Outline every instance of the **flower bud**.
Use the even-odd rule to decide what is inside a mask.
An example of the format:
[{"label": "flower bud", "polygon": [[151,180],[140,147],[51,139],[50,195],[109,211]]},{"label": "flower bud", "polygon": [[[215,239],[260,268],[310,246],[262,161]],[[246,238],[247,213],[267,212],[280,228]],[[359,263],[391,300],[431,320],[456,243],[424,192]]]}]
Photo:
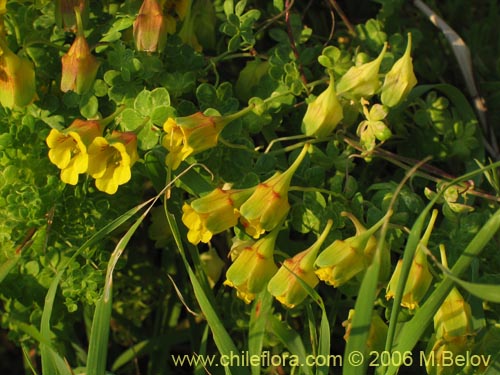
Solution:
[{"label": "flower bud", "polygon": [[173,170],[177,169],[182,161],[190,156],[214,147],[217,145],[219,136],[224,127],[232,121],[242,116],[252,109],[252,107],[247,107],[236,113],[225,116],[207,116],[200,112],[194,114],[186,117],[168,118],[164,125],[164,130],[166,133],[162,140],[162,144],[169,152],[166,158],[166,164]]},{"label": "flower bud", "polygon": [[298,279],[299,278],[313,289],[320,282],[314,271],[314,263],[317,254],[320,248],[327,236],[332,226],[333,222],[329,220],[322,234],[312,246],[305,250],[297,254],[292,258],[286,259],[283,264],[277,272],[271,279],[268,284],[268,290],[276,299],[289,308],[293,308],[304,300],[308,295],[306,290],[301,284]]},{"label": "flower bud", "polygon": [[242,203],[250,196],[254,189],[232,190],[225,190],[218,188],[208,194],[200,198],[196,199],[189,204],[185,203],[182,209],[183,211],[182,221],[189,229],[187,236],[189,241],[195,245],[201,242],[208,243],[214,234],[220,233],[236,225],[239,217],[239,209]]},{"label": "flower bud", "polygon": [[320,138],[325,137],[331,134],[343,117],[343,110],[335,92],[333,75],[330,75],[330,80],[328,88],[310,103],[309,103],[304,117],[302,121],[302,130],[306,136],[315,136]]},{"label": "flower bud", "polygon": [[[416,308],[427,292],[432,282],[432,274],[430,273],[426,254],[423,249],[427,246],[438,212],[437,210],[433,210],[431,218],[425,233],[417,246],[403,294],[401,305],[411,310]],[[386,300],[394,298],[399,281],[402,265],[402,260],[399,260],[395,270],[386,288]]]},{"label": "flower bud", "polygon": [[210,287],[214,286],[220,278],[223,269],[225,264],[223,260],[219,256],[214,248],[210,246],[209,251],[200,254],[200,260],[202,267],[204,271],[207,276]]},{"label": "flower bud", "polygon": [[382,89],[381,98],[381,102],[388,107],[393,107],[399,104],[408,94],[417,83],[416,77],[414,73],[411,55],[411,33],[408,33],[408,41],[405,53],[393,66],[390,71],[386,74]]},{"label": "flower bud", "polygon": [[375,94],[380,85],[379,78],[378,79],[379,70],[382,60],[387,48],[387,43],[384,43],[383,49],[377,58],[369,63],[365,63],[359,66],[353,66],[341,77],[336,87],[338,95],[343,95],[357,97],[369,97]]},{"label": "flower bud", "polygon": [[1,105],[7,108],[22,107],[27,105],[37,99],[35,76],[35,71],[31,62],[14,54],[8,47],[4,40],[0,38],[0,101]]},{"label": "flower bud", "polygon": [[[388,326],[382,319],[376,311],[373,311],[372,316],[368,338],[366,344],[367,351],[370,352],[374,351],[378,352],[382,352],[385,347],[385,343],[388,331]],[[348,319],[342,323],[342,326],[345,327],[346,332],[343,338],[347,342],[350,336],[352,325],[352,320],[355,313],[355,309],[349,309]]]},{"label": "flower bud", "polygon": [[66,183],[73,185],[77,184],[79,175],[86,172],[88,168],[89,157],[87,151],[88,148],[95,138],[102,135],[102,130],[100,122],[93,120],[87,121],[76,119],[67,129],[61,132],[55,129],[51,130],[46,140],[46,142],[50,150],[48,155],[51,162],[61,169],[61,180]]},{"label": "flower bud", "polygon": [[184,43],[192,47],[195,51],[200,52],[202,49],[202,47],[198,41],[195,31],[195,14],[191,10],[192,1],[189,1],[187,12],[184,19],[180,30],[178,35],[183,42]]},{"label": "flower bud", "polygon": [[289,168],[283,173],[277,172],[267,180],[257,185],[256,189],[247,201],[242,205],[240,210],[241,216],[240,220],[248,235],[258,239],[263,232],[272,230],[279,225],[286,216],[290,208],[288,200],[288,190],[293,176],[306,154],[310,144],[306,144],[297,158]]},{"label": "flower bud", "polygon": [[62,57],[62,74],[60,87],[62,92],[73,91],[78,94],[83,94],[91,88],[93,84],[100,64],[96,57],[92,55],[86,39],[84,35],[80,15],[77,11],[78,34],[76,37],[68,52]]},{"label": "flower bud", "polygon": [[167,21],[157,0],[144,0],[140,9],[137,17],[133,25],[133,34],[137,50],[139,51],[152,52],[161,51],[166,44],[167,34]]},{"label": "flower bud", "polygon": [[241,250],[239,255],[226,272],[226,280],[223,284],[233,287],[237,290],[237,296],[249,304],[255,297],[255,295],[261,292],[277,270],[273,257],[275,244],[279,229],[278,228],[259,240],[252,245]]},{"label": "flower bud", "polygon": [[137,135],[133,132],[125,132],[113,131],[111,135],[105,138],[101,136],[96,137],[88,148],[89,159],[88,172],[92,177],[96,179],[96,186],[98,190],[111,194],[115,194],[119,186],[129,181],[131,177],[131,167],[139,158],[137,152]]},{"label": "flower bud", "polygon": [[84,19],[88,16],[88,7],[86,7],[85,0],[56,0],[55,13],[56,24],[61,27],[65,30],[75,30],[77,23],[77,19],[75,16],[75,8],[77,8],[78,13],[81,14]]},{"label": "flower bud", "polygon": [[356,229],[356,235],[344,240],[336,240],[321,253],[316,260],[315,265],[317,268],[316,273],[319,279],[332,286],[337,287],[348,281],[353,277],[367,268],[371,262],[377,246],[377,241],[374,234],[382,225],[386,218],[385,216],[371,228],[366,230],[359,220],[350,213],[342,212],[342,216],[347,216],[353,223]]},{"label": "flower bud", "polygon": [[217,40],[216,37],[216,30],[217,18],[214,6],[214,2],[210,0],[198,0],[193,5],[194,28],[197,39],[199,43],[203,48],[210,49],[215,49]]},{"label": "flower bud", "polygon": [[240,72],[234,88],[234,93],[241,101],[246,102],[253,96],[253,91],[255,87],[258,87],[260,81],[267,73],[269,69],[269,61],[262,61],[258,59],[247,62],[244,68]]}]

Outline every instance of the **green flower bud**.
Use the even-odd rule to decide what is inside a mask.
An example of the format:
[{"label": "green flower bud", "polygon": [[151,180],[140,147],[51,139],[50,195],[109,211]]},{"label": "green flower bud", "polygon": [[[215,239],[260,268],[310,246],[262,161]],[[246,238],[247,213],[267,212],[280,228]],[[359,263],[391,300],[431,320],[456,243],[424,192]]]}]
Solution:
[{"label": "green flower bud", "polygon": [[144,0],[137,17],[133,25],[133,34],[137,50],[139,51],[152,52],[161,51],[166,44],[167,36],[167,21],[157,0]]},{"label": "green flower bud", "polygon": [[286,259],[278,271],[271,279],[268,284],[268,291],[279,301],[288,308],[293,308],[307,298],[307,292],[297,278],[299,278],[313,289],[319,283],[319,279],[314,272],[314,262],[317,254],[320,248],[327,236],[333,224],[332,220],[329,220],[323,232],[314,244],[307,249],[297,254],[292,258]]},{"label": "green flower bud", "polygon": [[284,173],[277,172],[270,178],[257,186],[254,192],[246,202],[242,205],[240,210],[241,216],[240,220],[248,234],[255,238],[259,238],[262,233],[272,230],[281,223],[288,213],[290,206],[288,202],[288,191],[293,175],[306,155],[309,145],[310,144],[306,144],[297,158],[289,168]]},{"label": "green flower bud", "polygon": [[[416,308],[427,292],[432,282],[432,275],[429,270],[427,258],[423,248],[426,247],[432,231],[438,212],[437,210],[433,210],[431,218],[425,233],[417,246],[403,294],[401,305],[411,310]],[[394,298],[399,281],[402,264],[402,260],[399,260],[396,266],[396,268],[386,288],[386,299],[388,300]]]},{"label": "green flower bud", "polygon": [[187,12],[178,35],[183,42],[184,43],[192,47],[196,52],[201,52],[202,47],[198,41],[197,36],[195,30],[195,23],[196,25],[195,14],[191,10],[192,3],[193,2],[189,1]]},{"label": "green flower bud", "polygon": [[8,47],[3,39],[0,39],[0,101],[1,105],[7,108],[22,107],[29,104],[38,98],[36,92],[35,71],[31,62],[14,54]]},{"label": "green flower bud", "polygon": [[77,23],[77,19],[75,16],[75,7],[82,16],[84,20],[88,17],[88,7],[86,7],[85,0],[56,0],[55,13],[56,24],[65,30],[75,30]]},{"label": "green flower bud", "polygon": [[198,0],[193,5],[193,16],[195,20],[194,23],[194,28],[197,39],[202,47],[208,49],[215,49],[216,45],[216,27],[217,19],[213,1],[209,0]]},{"label": "green flower bud", "polygon": [[387,43],[384,43],[383,49],[377,58],[369,63],[365,63],[359,66],[353,66],[341,77],[336,87],[338,95],[343,95],[357,97],[369,97],[375,94],[379,88],[380,84],[378,76],[381,63],[387,48]]},{"label": "green flower bud", "polygon": [[259,83],[262,78],[267,74],[269,67],[269,61],[261,61],[260,59],[256,59],[246,63],[245,67],[240,71],[237,81],[235,85],[234,90],[235,94],[241,101],[246,102],[253,96],[253,90]]},{"label": "green flower bud", "polygon": [[353,277],[367,268],[371,262],[377,246],[377,241],[374,234],[383,224],[385,217],[368,230],[360,223],[358,219],[351,214],[346,212],[342,212],[342,216],[346,216],[354,223],[356,230],[356,235],[344,240],[336,240],[321,253],[316,260],[315,265],[317,268],[316,273],[319,279],[332,286],[337,287],[348,281]]},{"label": "green flower bud", "polygon": [[308,105],[305,115],[302,121],[302,130],[306,136],[315,136],[320,138],[325,137],[331,134],[338,124],[343,118],[343,109],[337,97],[334,87],[334,82],[333,75],[330,75],[330,80],[328,88],[312,101]]},{"label": "green flower bud", "polygon": [[272,232],[251,245],[242,249],[234,262],[227,271],[225,285],[233,287],[237,290],[237,296],[242,299],[248,304],[254,299],[256,294],[260,293],[266,286],[268,282],[277,271],[277,266],[275,265],[273,256],[276,239],[279,232],[279,227]]},{"label": "green flower bud", "polygon": [[204,271],[207,276],[210,287],[214,286],[220,278],[223,269],[225,264],[223,260],[219,256],[214,248],[210,247],[208,252],[201,253],[200,258],[201,264]]},{"label": "green flower bud", "polygon": [[403,100],[405,99],[408,94],[417,83],[416,77],[414,73],[411,55],[411,32],[408,35],[408,41],[405,53],[393,66],[390,71],[386,74],[384,82],[382,87],[381,100],[383,104],[389,107],[393,107],[399,104]]},{"label": "green flower bud", "polygon": [[[372,316],[368,338],[366,344],[367,352],[375,351],[379,352],[383,351],[385,347],[385,343],[388,331],[388,327],[387,325],[376,311],[373,311]],[[347,342],[349,339],[351,332],[352,324],[352,320],[355,313],[355,309],[349,309],[348,319],[342,323],[342,326],[345,327],[346,332],[343,338]]]}]

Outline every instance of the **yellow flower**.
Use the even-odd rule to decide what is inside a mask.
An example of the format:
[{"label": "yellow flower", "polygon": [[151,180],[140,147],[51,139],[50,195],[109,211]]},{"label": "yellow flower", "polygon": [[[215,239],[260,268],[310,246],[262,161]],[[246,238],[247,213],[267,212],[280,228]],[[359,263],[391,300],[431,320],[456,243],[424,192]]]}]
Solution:
[{"label": "yellow flower", "polygon": [[249,304],[255,297],[255,295],[261,292],[277,270],[273,257],[275,244],[279,229],[277,229],[248,247],[243,248],[236,259],[226,272],[226,280],[223,284],[233,287],[237,290],[237,296]]},{"label": "yellow flower", "polygon": [[386,216],[368,230],[351,214],[346,212],[342,212],[342,216],[346,216],[354,223],[356,230],[356,235],[344,240],[336,240],[321,253],[320,253],[314,265],[319,268],[315,272],[320,279],[330,285],[337,287],[348,281],[353,277],[367,268],[371,262],[377,246],[377,241],[374,234],[382,225]]},{"label": "yellow flower", "polygon": [[161,8],[157,0],[144,0],[139,11],[139,13],[133,25],[133,34],[137,50],[139,51],[152,52],[161,51],[166,44],[167,34],[167,20],[164,16]]},{"label": "yellow flower", "polygon": [[77,11],[77,16],[78,34],[67,53],[62,58],[62,74],[60,87],[62,92],[73,91],[79,94],[82,94],[88,91],[92,86],[94,81],[100,64],[97,60],[91,53],[90,49],[83,33],[82,23],[80,14]]},{"label": "yellow flower", "polygon": [[173,170],[177,169],[182,161],[190,156],[214,147],[217,145],[219,134],[227,124],[247,113],[253,107],[248,107],[238,112],[227,116],[207,116],[200,112],[194,114],[186,117],[168,118],[164,125],[165,134],[162,140],[162,144],[169,152],[166,158],[166,164]]},{"label": "yellow flower", "polygon": [[[438,212],[437,210],[433,210],[431,218],[425,233],[417,246],[403,294],[401,305],[412,310],[416,308],[427,292],[432,282],[432,275],[429,270],[427,258],[423,248],[427,246]],[[386,300],[394,298],[399,281],[402,265],[402,260],[399,260],[395,270],[386,288]]]},{"label": "yellow flower", "polygon": [[96,186],[98,190],[111,194],[116,193],[118,186],[124,184],[130,180],[131,176],[131,166],[138,160],[137,147],[137,137],[135,133],[131,132],[125,132],[113,131],[110,137],[96,137],[88,149],[89,159],[88,172],[92,177],[96,179]]},{"label": "yellow flower", "polygon": [[233,190],[225,190],[218,188],[208,194],[200,198],[196,199],[189,204],[185,203],[183,206],[183,212],[182,221],[189,229],[187,237],[190,242],[196,245],[200,242],[208,243],[214,234],[220,233],[236,225],[238,221],[239,215],[238,209],[241,205],[252,193],[253,189]]},{"label": "yellow flower", "polygon": [[453,288],[434,316],[435,341],[431,351],[434,352],[435,366],[427,366],[428,374],[437,374],[441,375],[450,374],[455,374],[459,372],[458,368],[453,364],[448,366],[444,366],[443,355],[445,352],[452,353],[454,358],[459,355],[463,355],[471,349],[473,331],[472,328],[472,315],[470,306],[464,299],[458,289]]},{"label": "yellow flower", "polygon": [[306,290],[296,278],[299,278],[313,289],[320,282],[314,271],[314,263],[317,254],[320,248],[327,236],[332,226],[333,222],[329,220],[323,232],[314,244],[307,249],[297,254],[293,257],[285,260],[283,264],[277,272],[271,279],[268,284],[268,291],[280,302],[288,308],[293,308],[304,300],[308,295]]},{"label": "yellow flower", "polygon": [[338,124],[343,118],[343,109],[337,97],[334,87],[334,82],[333,75],[330,75],[330,80],[328,88],[324,91],[308,105],[306,112],[302,121],[302,130],[306,136],[325,137],[331,134]]},{"label": "yellow flower", "polygon": [[376,93],[380,85],[379,79],[378,78],[379,70],[382,60],[387,48],[387,43],[384,43],[383,49],[377,58],[371,62],[356,66],[351,67],[340,79],[336,87],[338,95],[344,95],[356,97],[369,97]]},{"label": "yellow flower", "polygon": [[400,103],[408,94],[417,83],[416,77],[414,73],[411,55],[411,33],[408,33],[408,41],[405,53],[398,61],[396,61],[390,71],[386,74],[381,93],[381,102],[388,107],[393,107]]},{"label": "yellow flower", "polygon": [[8,108],[21,107],[25,106],[37,99],[34,65],[29,61],[19,57],[10,50],[4,40],[0,37],[0,101],[1,105]]},{"label": "yellow flower", "polygon": [[309,145],[306,144],[297,158],[289,168],[283,173],[277,172],[269,179],[259,184],[254,192],[246,202],[242,205],[240,210],[241,216],[241,222],[249,235],[258,239],[263,232],[272,230],[281,223],[288,213],[290,206],[288,200],[288,191],[293,175],[306,155]]},{"label": "yellow flower", "polygon": [[87,172],[89,158],[87,149],[95,138],[102,134],[101,123],[98,121],[87,121],[76,119],[67,129],[61,132],[53,128],[47,137],[46,142],[49,148],[49,160],[61,170],[61,180],[66,183],[73,185],[77,184],[79,174]]}]

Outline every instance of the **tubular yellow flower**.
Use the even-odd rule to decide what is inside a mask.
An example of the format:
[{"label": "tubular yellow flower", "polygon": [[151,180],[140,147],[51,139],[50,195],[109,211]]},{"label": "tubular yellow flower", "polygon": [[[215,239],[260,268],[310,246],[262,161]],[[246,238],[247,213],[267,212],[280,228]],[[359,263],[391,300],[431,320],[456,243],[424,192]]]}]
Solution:
[{"label": "tubular yellow flower", "polygon": [[377,241],[374,235],[377,230],[381,227],[386,218],[385,216],[373,226],[367,230],[352,214],[346,212],[342,212],[342,216],[346,216],[354,223],[356,230],[356,235],[344,240],[336,240],[321,253],[316,260],[315,265],[318,269],[315,271],[319,279],[332,286],[337,287],[343,284],[359,273],[366,269],[372,261],[377,245]]},{"label": "tubular yellow flower", "polygon": [[113,131],[110,137],[105,138],[101,136],[95,138],[88,149],[89,159],[88,168],[88,172],[92,177],[96,179],[96,188],[110,195],[116,193],[118,186],[124,184],[130,180],[131,176],[131,166],[138,160],[137,147],[137,135],[133,132],[125,132]]},{"label": "tubular yellow flower", "polygon": [[[437,210],[433,210],[431,218],[425,233],[418,245],[412,263],[407,281],[404,290],[401,305],[412,310],[418,307],[420,302],[427,292],[432,282],[432,275],[429,270],[427,258],[423,248],[426,247],[432,231],[438,212]],[[388,300],[394,298],[399,281],[402,264],[402,260],[399,260],[396,266],[396,268],[386,288],[386,299]]]},{"label": "tubular yellow flower", "polygon": [[21,107],[25,106],[37,99],[35,76],[35,71],[31,62],[14,54],[8,47],[3,38],[0,38],[0,101],[1,105],[8,108]]},{"label": "tubular yellow flower", "polygon": [[286,216],[290,208],[288,201],[288,190],[293,176],[306,154],[310,144],[306,144],[297,158],[289,168],[283,173],[277,172],[269,179],[259,184],[254,192],[248,200],[242,205],[240,210],[241,216],[240,220],[248,234],[255,238],[259,238],[262,233],[273,230]]},{"label": "tubular yellow flower", "polygon": [[67,53],[62,58],[62,74],[60,87],[62,92],[73,91],[79,94],[82,94],[86,92],[92,87],[100,64],[96,57],[92,55],[86,39],[83,33],[82,23],[80,14],[77,11],[76,15],[78,28],[78,34]]},{"label": "tubular yellow flower", "polygon": [[225,285],[233,287],[237,290],[237,296],[249,304],[255,297],[255,295],[261,292],[277,270],[273,257],[275,244],[279,229],[279,227],[250,246],[243,248],[234,262],[227,271]]},{"label": "tubular yellow flower", "polygon": [[238,209],[241,205],[252,193],[254,189],[230,190],[225,190],[218,188],[208,194],[200,198],[196,199],[189,204],[185,203],[182,208],[183,212],[182,221],[189,229],[187,237],[190,242],[196,245],[200,242],[208,243],[214,234],[220,233],[236,225],[238,221],[239,215]]},{"label": "tubular yellow flower", "polygon": [[317,254],[320,248],[327,236],[333,224],[332,220],[329,220],[323,232],[314,244],[307,249],[297,254],[293,257],[285,260],[283,264],[277,272],[271,279],[268,284],[268,291],[279,301],[288,308],[293,308],[307,298],[307,292],[297,278],[299,278],[312,288],[316,287],[319,282],[318,278],[314,272],[314,263]]},{"label": "tubular yellow flower", "polygon": [[371,62],[356,66],[351,67],[340,79],[336,87],[338,95],[342,95],[346,94],[350,96],[359,97],[369,97],[376,93],[379,88],[380,84],[378,77],[380,65],[387,48],[387,43],[384,43],[383,49],[377,58]]},{"label": "tubular yellow flower", "polygon": [[309,103],[304,117],[302,121],[302,131],[308,136],[325,137],[331,134],[338,124],[343,118],[343,109],[337,97],[334,86],[334,79],[331,73],[329,87],[310,103]]},{"label": "tubular yellow flower", "polygon": [[166,165],[174,170],[178,168],[181,162],[190,156],[214,147],[217,145],[219,135],[226,125],[250,111],[254,107],[247,107],[236,113],[226,116],[207,116],[200,112],[194,114],[186,117],[168,118],[164,125],[165,134],[162,140],[162,144],[169,152],[166,158]]},{"label": "tubular yellow flower", "polygon": [[137,50],[140,51],[150,52],[161,51],[166,44],[167,32],[167,21],[157,0],[144,0],[139,11],[139,13],[133,25],[133,34]]},{"label": "tubular yellow flower", "polygon": [[393,107],[400,103],[408,94],[417,83],[416,77],[414,73],[411,55],[411,33],[408,33],[408,41],[405,53],[399,60],[395,62],[393,66],[386,76],[382,87],[381,98],[381,102],[388,107]]},{"label": "tubular yellow flower", "polygon": [[76,119],[67,129],[61,132],[53,128],[47,137],[46,142],[49,148],[49,160],[61,170],[61,180],[66,183],[73,185],[77,184],[79,174],[87,172],[89,158],[87,149],[95,138],[102,134],[101,123],[98,121],[87,121]]},{"label": "tubular yellow flower", "polygon": [[[443,352],[453,353],[453,357],[464,354],[471,349],[472,340],[471,339],[473,333],[472,328],[472,315],[470,306],[464,299],[460,292],[454,287],[436,313],[434,317],[435,343],[431,351],[434,352],[434,358],[436,359],[435,366],[427,366],[428,374],[437,374],[441,375],[450,374],[455,374],[459,372],[455,364],[448,366],[444,365]],[[441,371],[440,367],[446,369]]]}]

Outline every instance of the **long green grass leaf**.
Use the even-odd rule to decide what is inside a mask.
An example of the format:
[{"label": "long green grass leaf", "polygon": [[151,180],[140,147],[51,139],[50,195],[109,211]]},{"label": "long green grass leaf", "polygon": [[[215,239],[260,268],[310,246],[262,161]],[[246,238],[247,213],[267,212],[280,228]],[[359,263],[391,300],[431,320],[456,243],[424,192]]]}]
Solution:
[{"label": "long green grass leaf", "polygon": [[[270,293],[266,289],[258,295],[253,304],[253,306],[249,324],[248,341],[248,349],[250,357],[256,355],[261,356],[264,340],[266,336],[266,329],[268,318],[271,314],[272,303],[273,299]],[[259,360],[255,365],[251,362],[251,371],[252,375],[260,375],[261,371],[261,364]]]},{"label": "long green grass leaf", "polygon": [[440,263],[435,260],[435,263],[447,277],[451,279],[460,286],[471,294],[483,300],[492,302],[496,303],[500,303],[500,285],[477,283],[465,281],[461,279],[456,276]]},{"label": "long green grass leaf", "polygon": [[308,375],[312,375],[312,371],[307,362],[307,355],[305,347],[303,342],[299,334],[291,328],[284,322],[278,319],[276,316],[272,315],[269,319],[270,323],[270,328],[272,332],[276,335],[285,347],[287,347],[291,354],[297,358],[299,363],[300,368],[304,373]]},{"label": "long green grass leaf", "polygon": [[[174,215],[169,212],[166,206],[166,201],[164,201],[167,219],[175,241],[180,253],[192,285],[194,293],[200,307],[203,312],[212,332],[214,341],[221,355],[230,357],[231,353],[237,353],[238,350],[222,323],[210,300],[186,258],[183,244],[176,220]],[[232,373],[240,375],[249,375],[248,369],[242,366],[236,367],[225,367],[226,373]]]},{"label": "long green grass leaf", "polygon": [[97,303],[93,319],[89,343],[87,366],[87,375],[103,375],[106,368],[108,343],[110,324],[112,305],[112,296],[113,272],[118,261],[133,235],[146,216],[156,200],[153,200],[145,211],[134,223],[120,240],[116,246],[112,254],[108,265],[103,294]]}]

